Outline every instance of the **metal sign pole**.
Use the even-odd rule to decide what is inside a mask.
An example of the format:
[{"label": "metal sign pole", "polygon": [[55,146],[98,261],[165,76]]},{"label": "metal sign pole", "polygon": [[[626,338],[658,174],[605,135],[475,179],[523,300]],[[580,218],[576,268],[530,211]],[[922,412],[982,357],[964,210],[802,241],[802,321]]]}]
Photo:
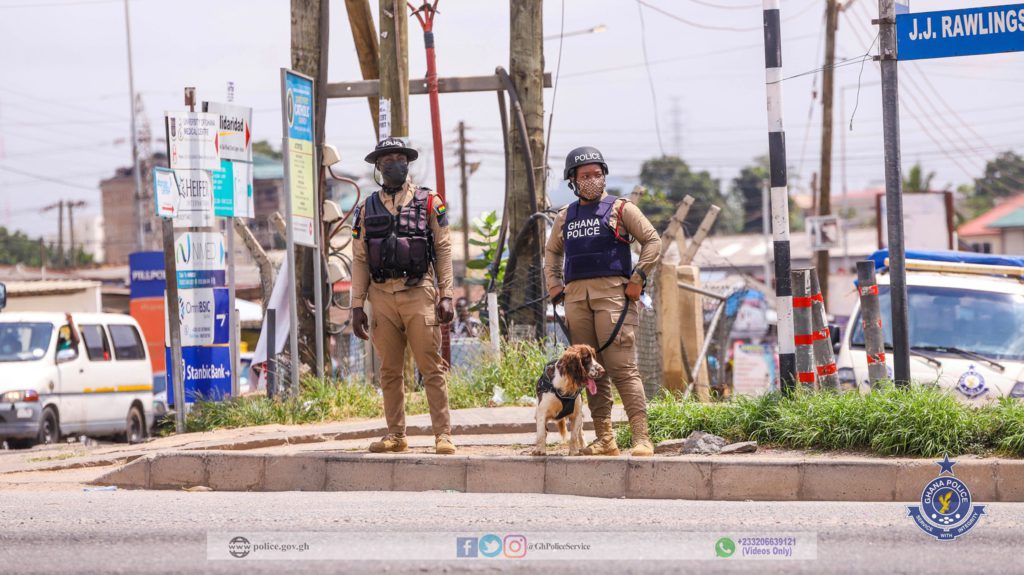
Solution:
[{"label": "metal sign pole", "polygon": [[[224,219],[228,256],[227,265],[229,325],[230,327],[229,342],[231,369],[231,397],[236,397],[240,394],[239,383],[239,334],[235,328],[236,323],[239,319],[236,307],[236,276],[234,216],[230,216]],[[227,103],[233,103],[234,97],[234,83],[229,81],[227,85]]]},{"label": "metal sign pole", "polygon": [[890,291],[892,320],[894,380],[897,386],[907,386],[910,381],[909,343],[908,324],[909,320],[905,262],[905,249],[903,233],[903,212],[898,87],[898,67],[896,47],[895,0],[879,0],[879,36],[883,113],[887,225],[890,268]]},{"label": "metal sign pole", "polygon": [[289,151],[289,124],[288,117],[291,113],[290,108],[292,104],[285,88],[288,71],[282,67],[281,72],[282,98],[281,102],[282,110],[282,149],[284,153],[284,177],[285,185],[284,189],[286,213],[286,254],[288,266],[288,273],[293,275],[288,279],[291,286],[288,292],[290,324],[289,337],[290,365],[291,380],[289,389],[290,395],[297,396],[297,388],[299,381],[298,325],[297,302],[297,289],[295,261],[295,249],[293,223],[293,215]]}]

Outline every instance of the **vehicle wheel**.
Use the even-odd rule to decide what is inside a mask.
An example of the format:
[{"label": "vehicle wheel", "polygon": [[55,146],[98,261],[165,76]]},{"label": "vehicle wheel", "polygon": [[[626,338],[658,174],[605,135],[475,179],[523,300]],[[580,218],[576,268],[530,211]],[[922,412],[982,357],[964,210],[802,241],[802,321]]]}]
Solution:
[{"label": "vehicle wheel", "polygon": [[39,432],[36,441],[40,444],[54,444],[59,442],[60,438],[60,432],[57,414],[51,406],[44,409],[40,422]]},{"label": "vehicle wheel", "polygon": [[126,426],[125,433],[126,441],[130,444],[135,444],[144,441],[146,437],[146,431],[144,423],[144,418],[142,413],[137,406],[133,406],[129,411],[126,421]]}]

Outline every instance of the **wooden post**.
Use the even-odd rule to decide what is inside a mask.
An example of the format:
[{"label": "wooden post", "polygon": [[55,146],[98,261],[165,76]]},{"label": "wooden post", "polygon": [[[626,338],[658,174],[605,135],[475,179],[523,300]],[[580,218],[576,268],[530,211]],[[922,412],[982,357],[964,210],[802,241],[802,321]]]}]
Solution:
[{"label": "wooden post", "polygon": [[[692,371],[694,362],[698,361],[705,336],[704,327],[703,296],[685,289],[677,289],[679,314],[672,318],[679,326],[679,344],[688,361],[687,370]],[[704,402],[710,401],[709,384],[709,377],[706,360],[702,360],[695,383],[691,382],[690,373],[684,373],[684,383],[688,385],[693,384],[694,393],[698,400]],[[661,266],[670,268],[675,267],[677,276],[674,281],[700,288],[700,268],[693,265],[681,265],[677,266]],[[724,358],[718,358],[720,362]]]},{"label": "wooden post", "polygon": [[[832,162],[834,70],[836,32],[838,13],[838,0],[826,0],[825,45],[822,86],[822,120],[820,178],[817,215],[829,215],[831,211],[831,184]],[[830,272],[829,251],[825,249],[816,253],[816,267],[820,276],[821,295],[827,303]]]},{"label": "wooden post", "polygon": [[674,240],[677,246],[678,251],[677,255],[680,259],[686,250],[686,246],[685,233],[682,225],[689,211],[695,200],[692,196],[686,195],[680,203],[675,213],[671,219],[662,237],[662,257],[667,253]]},{"label": "wooden post", "polygon": [[[658,276],[655,290],[658,327],[658,339],[661,352],[661,380],[663,388],[670,391],[684,392],[686,388],[682,355],[682,329],[679,290],[677,283],[677,270],[675,265],[660,265],[658,269]],[[696,359],[696,352],[692,357]]]},{"label": "wooden post", "polygon": [[404,138],[408,138],[408,98],[409,94],[408,79],[408,21],[405,2],[398,0],[379,0],[379,20],[380,24],[379,55],[380,97],[390,102],[390,123],[392,136]]},{"label": "wooden post", "polygon": [[700,226],[691,241],[685,252],[681,253],[681,263],[685,265],[692,262],[700,246],[709,233],[715,222],[721,210],[719,206],[711,205]]},{"label": "wooden post", "polygon": [[[291,0],[291,69],[319,80],[321,76],[323,30],[321,23],[321,0]],[[320,286],[313,286],[312,265],[313,249],[306,247],[295,247],[295,269],[290,271],[295,274],[296,289],[300,299],[297,307],[299,351],[299,357],[290,359],[305,364],[316,374],[316,358],[314,348],[316,333],[316,322],[314,314],[303,303],[303,294],[310,293]],[[314,117],[318,129],[323,125],[324,109],[321,103],[326,101],[318,95]],[[293,382],[292,393],[298,394],[298,382]]]},{"label": "wooden post", "polygon": [[[545,179],[544,151],[543,102],[544,75],[543,70],[543,0],[515,0],[510,3],[510,76],[521,106],[526,125],[527,139],[533,160],[533,176],[537,186],[537,197],[532,197],[528,181],[529,175],[522,160],[524,153],[519,127],[515,121],[510,122],[508,146],[510,150],[509,185],[505,211],[509,220],[509,238],[516,238],[532,216],[535,208],[544,209],[543,191]],[[544,293],[536,287],[542,283],[529,274],[541,274],[540,254],[543,243],[543,228],[539,224],[517,252],[515,279],[508,287],[507,298],[509,309],[514,310],[508,320],[516,325],[533,327],[537,338],[544,334],[543,312],[537,313],[538,307],[527,303]]]},{"label": "wooden post", "polygon": [[[376,28],[373,19],[369,0],[345,0],[350,26],[363,80],[380,79],[379,60],[379,48]],[[379,141],[379,97],[371,96],[367,98],[375,132]]]}]

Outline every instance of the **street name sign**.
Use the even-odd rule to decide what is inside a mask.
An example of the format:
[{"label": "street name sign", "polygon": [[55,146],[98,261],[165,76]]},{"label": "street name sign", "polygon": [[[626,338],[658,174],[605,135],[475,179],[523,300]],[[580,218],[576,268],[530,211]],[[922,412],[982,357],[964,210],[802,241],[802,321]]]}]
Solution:
[{"label": "street name sign", "polygon": [[902,14],[896,15],[897,43],[897,60],[911,60],[1024,51],[1024,4],[1011,5],[979,7],[955,10]]}]

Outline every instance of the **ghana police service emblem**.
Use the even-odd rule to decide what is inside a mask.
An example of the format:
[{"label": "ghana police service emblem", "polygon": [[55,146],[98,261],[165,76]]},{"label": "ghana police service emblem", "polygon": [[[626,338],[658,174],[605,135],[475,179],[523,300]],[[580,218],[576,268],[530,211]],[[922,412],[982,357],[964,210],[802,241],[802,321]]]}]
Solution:
[{"label": "ghana police service emblem", "polygon": [[974,398],[984,394],[988,391],[984,376],[975,369],[974,365],[970,365],[968,370],[961,375],[956,386],[957,390],[968,398]]},{"label": "ghana police service emblem", "polygon": [[936,463],[941,467],[939,475],[928,483],[922,492],[919,506],[908,506],[908,514],[923,531],[941,541],[951,541],[971,530],[985,511],[985,505],[973,505],[971,493],[966,484],[956,478],[952,469],[956,462],[949,460],[947,455],[943,460]]}]

